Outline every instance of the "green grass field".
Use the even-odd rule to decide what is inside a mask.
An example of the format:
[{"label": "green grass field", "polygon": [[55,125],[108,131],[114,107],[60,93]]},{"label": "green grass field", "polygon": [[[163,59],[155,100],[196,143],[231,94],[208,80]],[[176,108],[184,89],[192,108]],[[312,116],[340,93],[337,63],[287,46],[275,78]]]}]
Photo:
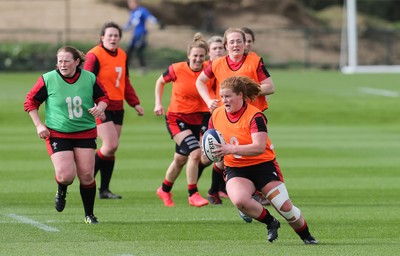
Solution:
[{"label": "green grass field", "polygon": [[[196,209],[188,205],[184,171],[173,188],[176,208],[165,208],[155,193],[172,158],[174,146],[165,128],[164,119],[153,115],[155,81],[162,71],[148,73],[133,80],[146,112],[145,117],[138,117],[133,109],[127,109],[111,190],[123,196],[122,200],[96,200],[95,213],[101,223],[92,227],[85,224],[77,179],[69,189],[66,209],[60,214],[54,208],[54,198],[56,187],[53,168],[43,141],[37,138],[35,129],[28,115],[22,111],[25,96],[40,74],[28,73],[0,74],[0,137],[0,255],[218,255],[400,255],[399,213],[400,209],[400,110],[399,106],[400,86],[400,75],[345,75],[332,71],[271,71],[276,87],[276,94],[270,97],[270,108],[267,112],[270,135],[293,202],[301,209],[309,224],[310,230],[321,243],[316,246],[306,246],[280,217],[282,224],[278,240],[273,244],[267,243],[265,226],[256,222],[247,225],[239,217],[236,210],[227,199],[222,206],[208,206]],[[205,196],[210,184],[210,171],[206,171],[199,183],[200,192]],[[164,100],[167,108],[168,92]],[[274,210],[270,209],[273,215],[278,216]]]}]

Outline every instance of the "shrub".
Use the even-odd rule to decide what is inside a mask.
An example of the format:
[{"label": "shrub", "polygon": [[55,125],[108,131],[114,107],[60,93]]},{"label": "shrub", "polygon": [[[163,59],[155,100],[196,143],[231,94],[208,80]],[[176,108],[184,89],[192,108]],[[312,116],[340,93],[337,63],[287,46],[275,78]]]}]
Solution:
[{"label": "shrub", "polygon": [[[44,43],[4,43],[0,45],[0,71],[44,71],[54,69],[56,64],[56,53],[59,47],[59,45]],[[186,60],[186,55],[185,51],[179,51],[167,48],[155,49],[149,47],[146,51],[146,56],[148,60],[148,64],[149,68],[165,68],[172,63]],[[89,50],[94,46],[92,43],[72,42],[69,44],[86,53]],[[134,57],[131,62],[134,68],[136,63]]]}]

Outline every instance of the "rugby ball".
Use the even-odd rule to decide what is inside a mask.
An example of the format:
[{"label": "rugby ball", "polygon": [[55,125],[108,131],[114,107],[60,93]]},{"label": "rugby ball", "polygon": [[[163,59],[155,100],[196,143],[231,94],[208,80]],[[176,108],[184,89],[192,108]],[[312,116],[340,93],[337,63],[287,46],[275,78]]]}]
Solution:
[{"label": "rugby ball", "polygon": [[217,162],[221,161],[224,157],[219,157],[215,155],[214,151],[216,148],[215,143],[221,144],[225,144],[224,138],[222,136],[220,132],[215,129],[209,129],[203,134],[202,141],[203,151],[206,156],[209,160],[213,162]]}]

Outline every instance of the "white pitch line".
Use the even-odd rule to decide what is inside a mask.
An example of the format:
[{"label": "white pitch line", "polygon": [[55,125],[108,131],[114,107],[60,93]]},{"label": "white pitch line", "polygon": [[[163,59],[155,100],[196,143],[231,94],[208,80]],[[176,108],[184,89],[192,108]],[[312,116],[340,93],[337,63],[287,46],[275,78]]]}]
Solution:
[{"label": "white pitch line", "polygon": [[8,214],[7,216],[12,218],[24,224],[28,224],[48,232],[59,232],[59,230],[53,227],[51,227],[36,221],[23,216],[18,215],[14,214]]},{"label": "white pitch line", "polygon": [[388,97],[392,97],[394,98],[399,97],[399,93],[398,93],[394,91],[379,89],[373,88],[363,87],[359,89],[365,93],[377,95],[382,96]]}]

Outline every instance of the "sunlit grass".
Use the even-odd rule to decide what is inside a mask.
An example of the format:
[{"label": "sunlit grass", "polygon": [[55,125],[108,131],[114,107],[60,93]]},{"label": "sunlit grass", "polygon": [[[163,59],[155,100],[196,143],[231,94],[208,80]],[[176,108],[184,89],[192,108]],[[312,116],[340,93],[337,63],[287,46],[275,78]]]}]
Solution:
[{"label": "sunlit grass", "polygon": [[[153,116],[155,81],[162,71],[155,71],[139,77],[132,71],[135,87],[147,114],[139,118],[135,111],[127,106],[121,144],[117,155],[116,168],[110,188],[123,196],[123,200],[96,200],[95,212],[101,223],[95,227],[83,224],[83,211],[77,180],[70,186],[65,210],[61,213],[56,212],[53,204],[56,187],[53,168],[43,141],[37,138],[34,127],[28,115],[23,112],[23,103],[26,93],[35,82],[40,73],[0,74],[1,97],[0,104],[0,217],[0,255],[307,255],[395,255],[400,253],[400,236],[397,231],[400,188],[400,164],[399,99],[364,93],[358,88],[369,87],[400,92],[397,75],[358,75],[348,76],[333,72],[271,70],[277,92],[270,97],[270,109],[266,112],[269,122],[269,132],[293,202],[301,209],[313,233],[321,243],[317,246],[306,246],[280,217],[282,224],[278,241],[273,244],[267,243],[265,226],[256,222],[245,224],[229,201],[225,200],[223,206],[207,206],[199,209],[188,206],[187,189],[184,171],[175,184],[173,190],[176,208],[165,208],[155,194],[155,190],[160,186],[172,157],[174,145],[166,130],[163,117]],[[15,220],[15,214],[58,230],[54,232],[43,230],[32,224]],[[200,192],[205,195],[210,184],[210,172],[206,171],[199,183]],[[167,86],[163,107],[167,108],[170,85]],[[273,216],[278,214],[269,206]]]}]

